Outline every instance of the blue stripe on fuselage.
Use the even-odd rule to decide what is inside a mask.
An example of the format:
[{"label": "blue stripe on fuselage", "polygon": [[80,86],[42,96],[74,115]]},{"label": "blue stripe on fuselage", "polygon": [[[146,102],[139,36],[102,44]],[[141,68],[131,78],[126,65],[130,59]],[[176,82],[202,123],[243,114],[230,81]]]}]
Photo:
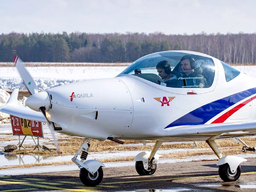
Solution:
[{"label": "blue stripe on fuselage", "polygon": [[188,125],[195,125],[204,124],[218,114],[240,101],[256,93],[256,88],[254,88],[234,94],[207,104],[196,109],[190,112],[178,119],[173,122],[166,127],[167,128],[175,126]]}]

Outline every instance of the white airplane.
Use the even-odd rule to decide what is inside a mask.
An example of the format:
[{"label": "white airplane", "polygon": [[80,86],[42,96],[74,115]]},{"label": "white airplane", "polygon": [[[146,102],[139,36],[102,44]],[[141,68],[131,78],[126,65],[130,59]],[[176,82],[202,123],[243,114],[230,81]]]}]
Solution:
[{"label": "white airplane", "polygon": [[[18,89],[13,92],[8,102],[2,107],[0,111],[26,119],[41,121],[47,121],[57,146],[57,141],[54,135],[54,130],[65,134],[86,137],[85,141],[72,159],[75,164],[80,168],[80,181],[87,186],[96,186],[103,180],[103,170],[104,164],[96,160],[86,160],[89,148],[88,139],[109,140],[121,143],[125,140],[154,140],[155,144],[151,152],[141,152],[135,158],[135,166],[139,175],[152,175],[156,170],[159,157],[156,153],[163,142],[176,141],[206,141],[218,157],[219,175],[223,181],[235,181],[240,177],[241,171],[240,164],[247,160],[239,157],[222,155],[214,140],[254,135],[256,131],[256,81],[214,57],[200,53],[188,51],[166,51],[147,55],[137,60],[115,78],[83,81],[52,88],[42,92],[38,92],[37,86],[19,58],[15,57],[14,62],[25,84],[31,95],[26,101],[26,107],[22,107],[17,104]],[[165,74],[169,75],[170,79],[166,80]]]}]

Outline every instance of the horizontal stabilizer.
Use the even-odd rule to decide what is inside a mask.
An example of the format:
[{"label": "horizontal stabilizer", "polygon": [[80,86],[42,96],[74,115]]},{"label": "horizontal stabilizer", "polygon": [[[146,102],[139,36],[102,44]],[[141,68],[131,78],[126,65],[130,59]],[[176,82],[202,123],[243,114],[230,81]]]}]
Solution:
[{"label": "horizontal stabilizer", "polygon": [[15,89],[12,93],[8,101],[6,102],[9,104],[17,104],[18,102],[18,98],[19,90],[17,89]]}]

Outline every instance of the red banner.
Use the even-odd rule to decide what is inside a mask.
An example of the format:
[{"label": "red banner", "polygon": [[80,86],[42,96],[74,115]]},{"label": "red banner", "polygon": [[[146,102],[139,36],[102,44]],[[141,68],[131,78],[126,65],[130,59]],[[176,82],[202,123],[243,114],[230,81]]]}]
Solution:
[{"label": "red banner", "polygon": [[41,122],[37,121],[29,120],[21,118],[14,116],[11,115],[11,121],[13,133],[13,135],[27,135],[32,136],[43,137],[42,125]]}]

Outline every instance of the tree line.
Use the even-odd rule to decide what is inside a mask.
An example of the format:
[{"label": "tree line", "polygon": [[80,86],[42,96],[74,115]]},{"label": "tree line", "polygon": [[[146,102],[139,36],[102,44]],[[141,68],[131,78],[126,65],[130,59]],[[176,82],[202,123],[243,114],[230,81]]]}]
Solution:
[{"label": "tree line", "polygon": [[0,35],[0,62],[11,62],[13,57],[17,54],[26,62],[131,62],[147,54],[160,51],[171,50],[187,50],[196,51],[208,54],[228,63],[256,63],[256,34],[247,34],[243,33],[235,34],[205,34],[205,33],[190,35],[168,35],[160,33],[144,34],[146,33],[131,33],[121,34],[117,33],[105,34],[71,33],[70,34],[63,32],[62,34],[40,33],[33,33],[29,34],[17,33],[4,34]]}]

